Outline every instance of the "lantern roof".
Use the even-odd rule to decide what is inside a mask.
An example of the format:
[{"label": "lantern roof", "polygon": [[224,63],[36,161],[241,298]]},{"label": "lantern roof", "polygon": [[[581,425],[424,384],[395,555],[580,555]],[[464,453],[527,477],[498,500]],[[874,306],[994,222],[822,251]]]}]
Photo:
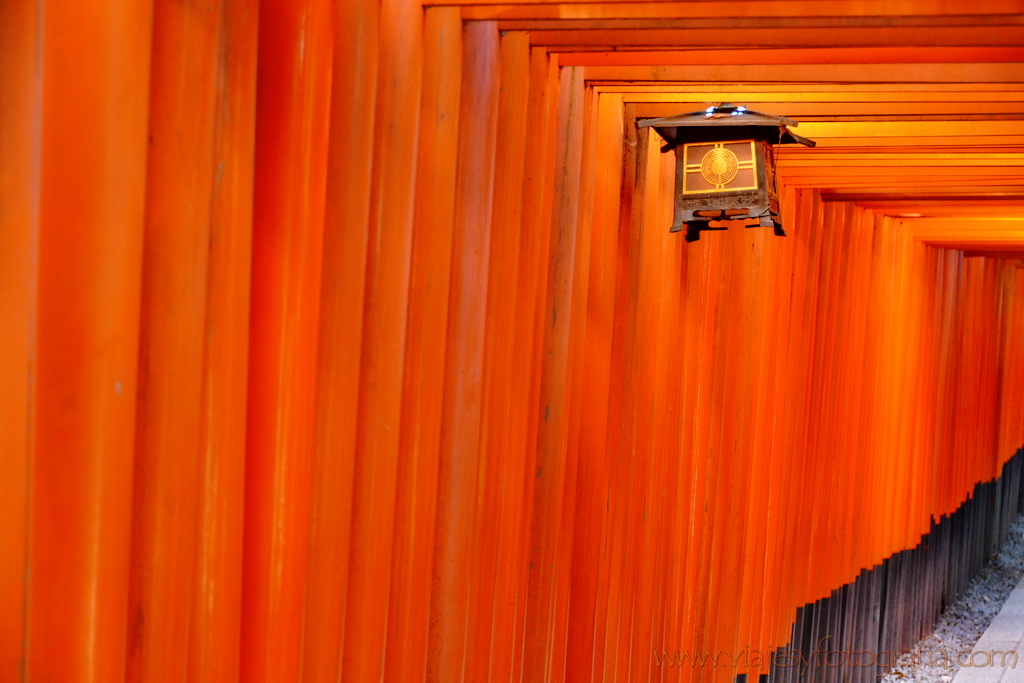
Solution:
[{"label": "lantern roof", "polygon": [[774,144],[802,144],[813,148],[816,143],[789,130],[787,126],[797,127],[799,122],[785,117],[768,115],[728,103],[724,103],[705,110],[668,117],[644,120],[638,123],[638,127],[653,127],[667,143],[661,150],[666,152],[685,142],[702,142],[726,139],[741,139],[750,137]]}]

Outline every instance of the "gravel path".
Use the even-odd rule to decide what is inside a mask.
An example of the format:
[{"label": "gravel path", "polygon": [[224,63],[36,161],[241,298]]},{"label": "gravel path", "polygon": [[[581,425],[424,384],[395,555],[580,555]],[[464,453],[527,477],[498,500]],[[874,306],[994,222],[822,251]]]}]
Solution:
[{"label": "gravel path", "polygon": [[[949,683],[960,668],[955,662],[956,652],[970,651],[994,618],[1013,589],[1024,575],[1024,518],[1020,518],[1012,527],[1006,543],[996,558],[984,567],[968,588],[963,598],[944,612],[932,634],[919,642],[914,651],[920,658],[917,666],[909,655],[904,655],[888,674],[879,679],[885,683]],[[944,662],[938,654],[938,650],[945,650],[950,661]]]}]

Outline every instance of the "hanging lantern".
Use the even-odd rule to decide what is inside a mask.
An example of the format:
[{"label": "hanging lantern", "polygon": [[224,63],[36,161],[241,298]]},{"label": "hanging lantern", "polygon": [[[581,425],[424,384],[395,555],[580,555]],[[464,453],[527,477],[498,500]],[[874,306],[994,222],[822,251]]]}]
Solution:
[{"label": "hanging lantern", "polygon": [[792,133],[786,125],[797,126],[797,122],[781,117],[770,116],[725,103],[700,112],[638,122],[638,128],[653,127],[667,143],[660,149],[664,153],[674,150],[676,154],[675,217],[671,232],[686,230],[686,242],[697,241],[703,230],[724,230],[726,227],[709,227],[712,220],[757,220],[751,227],[773,227],[775,235],[784,236],[775,173],[774,145],[797,143],[813,147],[815,142]]}]

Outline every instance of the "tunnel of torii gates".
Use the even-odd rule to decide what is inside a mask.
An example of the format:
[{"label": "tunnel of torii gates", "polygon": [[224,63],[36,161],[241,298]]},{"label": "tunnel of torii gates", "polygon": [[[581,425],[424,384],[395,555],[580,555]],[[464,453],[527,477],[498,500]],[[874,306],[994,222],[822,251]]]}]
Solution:
[{"label": "tunnel of torii gates", "polygon": [[[772,683],[874,681],[889,652],[915,642],[1005,538],[1020,506],[1024,397],[1024,0],[710,0],[600,3],[378,0],[4,0],[0,11],[0,681],[38,683],[169,683],[665,681]],[[640,120],[695,111],[723,101],[793,118],[818,147],[779,149],[785,237],[735,224],[688,244],[671,227],[675,158]]]}]

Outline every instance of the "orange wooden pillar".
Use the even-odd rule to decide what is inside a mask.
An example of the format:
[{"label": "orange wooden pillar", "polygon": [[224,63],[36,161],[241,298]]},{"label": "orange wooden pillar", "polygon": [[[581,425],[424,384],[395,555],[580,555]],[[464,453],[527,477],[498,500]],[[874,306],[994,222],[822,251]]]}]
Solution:
[{"label": "orange wooden pillar", "polygon": [[556,135],[552,220],[547,292],[543,311],[544,339],[542,348],[536,460],[533,468],[537,473],[532,496],[533,508],[530,541],[529,597],[526,609],[523,675],[525,679],[561,680],[564,675],[565,634],[558,631],[559,607],[567,596],[568,585],[563,574],[570,559],[571,515],[567,525],[564,516],[575,508],[571,498],[567,506],[564,498],[575,493],[575,466],[568,457],[570,383],[573,376],[572,321],[577,320],[575,306],[585,306],[585,281],[577,280],[579,235],[578,225],[584,103],[583,69],[576,67],[562,68]]},{"label": "orange wooden pillar", "polygon": [[467,629],[471,619],[472,561],[475,535],[474,516],[480,502],[477,488],[478,468],[481,456],[480,429],[486,313],[498,98],[498,30],[494,22],[473,22],[464,25],[461,94],[455,186],[446,357],[437,486],[438,496],[427,655],[427,681],[461,681],[469,652]]},{"label": "orange wooden pillar", "polygon": [[[566,487],[561,506],[555,565],[556,570],[555,583],[556,587],[553,632],[556,647],[551,667],[557,678],[569,675],[566,670],[569,606],[571,595],[572,542],[575,520],[582,417],[581,395],[586,368],[584,355],[588,310],[592,206],[596,165],[594,137],[597,115],[594,88],[586,86],[585,69],[580,73],[572,74],[570,79],[578,79],[583,91],[578,103],[582,109],[580,124],[582,131],[579,175],[574,188],[576,210],[571,287],[571,311],[566,388],[568,398],[566,445]],[[571,172],[567,181],[572,182]]]},{"label": "orange wooden pillar", "polygon": [[194,590],[190,609],[191,631],[187,679],[196,683],[233,682],[238,680],[241,619],[244,483],[248,368],[249,318],[254,162],[257,36],[258,14],[255,0],[224,0],[220,6],[217,71],[212,154],[215,188],[210,207],[210,225],[200,423],[200,467],[197,546],[194,561]]},{"label": "orange wooden pillar", "polygon": [[40,139],[38,123],[41,116],[41,79],[36,54],[40,46],[40,11],[35,3],[11,3],[0,4],[0,82],[5,84],[0,90],[0,159],[0,206],[6,207],[0,214],[0,378],[0,462],[4,463],[5,474],[0,480],[0,680],[17,680],[22,669],[27,581],[27,558],[30,455],[32,442],[30,424],[36,312],[39,225]]},{"label": "orange wooden pillar", "polygon": [[361,354],[374,139],[380,9],[378,0],[333,3],[334,38],[325,205],[324,245],[317,376],[310,561],[306,594],[303,652],[303,675],[305,680],[336,680],[340,677],[345,624],[348,567]]},{"label": "orange wooden pillar", "polygon": [[[354,459],[351,527],[342,668],[345,680],[380,680],[384,671],[395,512],[402,397],[403,365],[409,297],[409,259],[412,242],[418,123],[422,77],[422,10],[418,5],[400,0],[385,0],[380,4],[375,115],[367,227],[354,223],[349,229],[366,234],[365,291]],[[332,343],[350,344],[351,330],[335,328]],[[319,430],[326,430],[338,414],[321,412]],[[351,150],[335,149],[332,163],[342,163]],[[363,159],[356,158],[353,167],[360,170]],[[324,450],[320,457],[335,457],[333,452]],[[335,264],[339,255],[331,253]]]},{"label": "orange wooden pillar", "polygon": [[502,33],[499,40],[499,92],[495,130],[494,180],[487,281],[486,315],[481,382],[480,454],[473,554],[470,560],[474,577],[470,598],[466,672],[466,681],[510,676],[513,656],[515,574],[517,565],[508,561],[518,547],[522,514],[522,463],[511,450],[510,406],[513,374],[528,362],[528,356],[513,344],[517,327],[528,324],[532,316],[514,304],[518,295],[524,161],[527,140],[526,119],[529,85],[529,40],[526,32],[510,31]]},{"label": "orange wooden pillar", "polygon": [[512,427],[509,449],[521,473],[523,486],[518,545],[512,557],[515,562],[515,617],[513,639],[512,680],[520,680],[524,665],[523,648],[526,637],[526,612],[531,606],[529,596],[532,514],[537,434],[539,430],[537,405],[539,401],[543,346],[547,317],[544,312],[548,286],[547,265],[551,241],[552,192],[559,96],[559,69],[557,59],[540,46],[530,50],[530,76],[527,109],[527,128],[533,135],[531,143],[526,146],[523,184],[520,258],[517,279],[517,314],[525,323],[516,328],[515,347],[521,350],[525,371],[513,374],[511,390],[516,399],[510,405],[510,423]]},{"label": "orange wooden pillar", "polygon": [[398,683],[423,680],[426,676],[431,587],[431,567],[434,551],[437,476],[442,410],[452,237],[454,215],[462,65],[462,21],[458,7],[435,7],[426,9],[424,18],[423,91],[416,169],[415,204],[409,278],[409,303],[406,333],[400,434],[396,473],[397,481],[394,540],[392,553],[384,680]]},{"label": "orange wooden pillar", "polygon": [[[675,384],[679,367],[677,321],[682,280],[687,266],[681,261],[687,250],[678,235],[668,233],[673,206],[675,154],[662,154],[653,130],[639,130],[639,135],[647,140],[639,145],[639,153],[647,153],[645,190],[633,196],[635,238],[629,296],[635,296],[635,306],[628,306],[626,354],[633,357],[624,367],[623,385],[630,393],[630,413],[623,422],[629,426],[628,439],[619,440],[622,455],[630,459],[631,493],[626,503],[631,529],[633,556],[627,561],[628,573],[623,572],[626,600],[620,629],[629,623],[635,653],[646,652],[663,645],[664,631],[659,612],[664,604],[668,554],[664,542],[669,514],[666,481],[673,479],[676,462],[674,433],[680,396]],[[648,657],[631,657],[628,666],[630,677],[641,677],[650,671],[651,661]],[[581,460],[580,475],[585,471]]]},{"label": "orange wooden pillar", "polygon": [[128,609],[130,638],[127,651],[127,681],[180,681],[187,671],[191,626],[189,610],[196,586],[194,572],[202,455],[200,442],[208,267],[215,171],[213,155],[217,50],[219,13],[207,11],[197,3],[155,2],[146,205],[139,360],[139,387],[132,541],[132,567]]},{"label": "orange wooden pillar", "polygon": [[1024,385],[1024,360],[1015,348],[1020,339],[1024,339],[1024,264],[1008,260],[1001,263],[1002,295],[1002,316],[1001,381],[1002,389],[999,420],[1000,456],[1006,459],[1024,445],[1024,401],[1018,387]]},{"label": "orange wooden pillar", "polygon": [[1024,355],[1014,350],[1016,343],[1010,341],[1024,339],[1024,263],[1011,261],[1003,264],[1004,290],[1004,320],[1003,375],[1002,379],[1003,395],[1000,435],[1006,447],[1000,450],[1004,456],[1024,446],[1024,397],[1017,387],[1024,386]]},{"label": "orange wooden pillar", "polygon": [[620,185],[622,181],[622,152],[624,141],[623,103],[620,95],[600,95],[595,105],[598,109],[595,137],[595,186],[591,203],[593,210],[588,293],[589,316],[584,354],[586,367],[580,399],[579,457],[587,462],[587,475],[578,479],[573,538],[573,571],[568,619],[566,667],[568,677],[586,680],[599,670],[605,654],[603,638],[599,637],[606,618],[608,555],[604,550],[608,532],[608,487],[616,461],[607,445],[612,361],[611,351],[615,318],[615,287],[619,273],[617,254]]},{"label": "orange wooden pillar", "polygon": [[25,641],[25,679],[117,683],[124,678],[136,391],[151,29],[151,3],[119,0],[100,6],[54,0],[43,5],[41,36],[42,92],[39,233],[37,345],[32,427],[34,433],[29,538],[30,583],[27,602],[28,629]]},{"label": "orange wooden pillar", "polygon": [[762,640],[760,619],[765,547],[764,540],[768,516],[765,482],[771,474],[772,449],[769,429],[774,420],[774,401],[770,400],[775,371],[780,361],[773,316],[779,284],[777,273],[778,257],[784,246],[770,231],[756,228],[746,231],[738,246],[741,268],[749,274],[738,294],[736,304],[741,317],[746,319],[746,333],[741,337],[737,379],[745,398],[741,396],[736,411],[746,422],[746,438],[737,435],[734,442],[741,461],[738,486],[745,500],[740,502],[745,530],[743,545],[733,557],[738,566],[738,575],[734,590],[737,626],[732,650],[739,664],[730,663],[738,673],[758,674],[757,666],[746,657],[746,663],[741,662],[739,653],[745,648],[757,648]]},{"label": "orange wooden pillar", "polygon": [[331,64],[330,4],[324,0],[260,2],[252,260],[252,313],[250,333],[241,650],[241,681],[287,683],[299,679],[307,567],[321,280]]},{"label": "orange wooden pillar", "polygon": [[[791,616],[782,591],[778,590],[780,576],[785,559],[784,546],[786,515],[786,491],[794,475],[790,461],[793,454],[784,447],[787,432],[785,421],[778,416],[789,412],[787,392],[791,370],[797,360],[789,348],[792,332],[790,298],[794,284],[791,272],[795,249],[800,242],[796,239],[789,239],[775,246],[775,280],[768,293],[773,299],[770,312],[766,355],[774,360],[769,376],[769,406],[764,435],[771,462],[764,464],[768,475],[754,484],[755,495],[760,498],[765,519],[763,554],[760,559],[764,570],[755,580],[755,586],[761,586],[754,599],[755,617],[754,627],[761,633],[756,645],[765,657],[771,649],[784,643],[786,636],[778,631],[789,629]],[[796,193],[783,185],[782,190],[783,223],[789,235],[795,238],[799,235],[799,228],[795,223]]]}]

